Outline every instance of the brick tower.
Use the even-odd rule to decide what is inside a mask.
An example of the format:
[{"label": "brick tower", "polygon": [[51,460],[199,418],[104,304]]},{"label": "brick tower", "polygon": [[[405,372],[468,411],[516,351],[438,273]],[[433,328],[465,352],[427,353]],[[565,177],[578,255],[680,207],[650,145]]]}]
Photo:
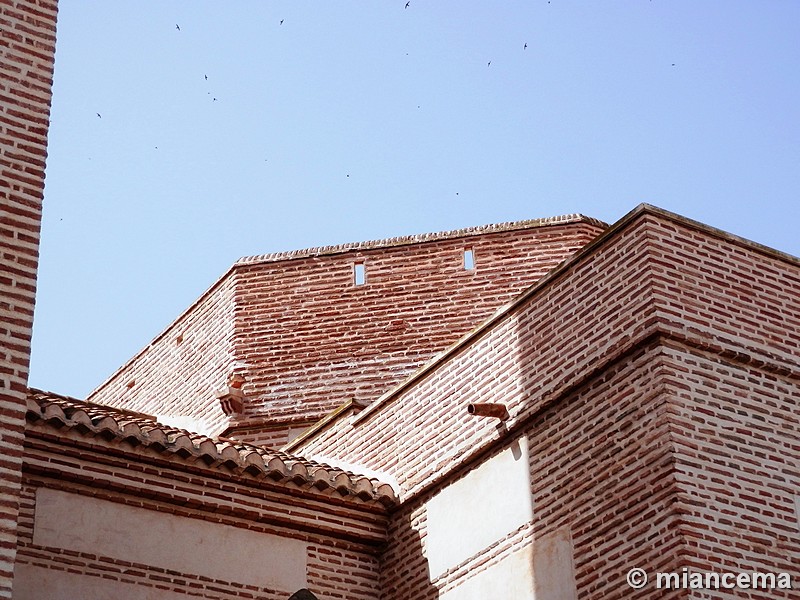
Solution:
[{"label": "brick tower", "polygon": [[38,250],[44,182],[44,175],[54,61],[57,4],[55,0],[1,0],[0,5],[0,239],[2,267],[0,271],[0,394],[0,585],[0,598],[10,598],[13,567],[16,550],[17,528],[30,348],[38,262]]}]

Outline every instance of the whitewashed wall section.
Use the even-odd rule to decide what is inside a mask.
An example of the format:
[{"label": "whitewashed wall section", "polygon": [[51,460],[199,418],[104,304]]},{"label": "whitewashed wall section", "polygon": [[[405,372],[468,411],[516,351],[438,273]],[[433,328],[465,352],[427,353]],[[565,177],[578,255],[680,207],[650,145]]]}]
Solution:
[{"label": "whitewashed wall section", "polygon": [[523,436],[509,447],[472,470],[467,475],[446,487],[427,503],[427,556],[431,579],[435,579],[449,569],[477,554],[498,540],[529,522],[533,517],[527,439]]},{"label": "whitewashed wall section", "polygon": [[[427,503],[427,554],[431,580],[435,580],[448,570],[481,553],[494,543],[535,519],[533,512],[527,437],[523,436],[506,449],[483,463],[459,480],[445,488]],[[465,578],[463,582],[442,594],[442,600],[484,600],[488,598],[512,598],[522,600],[577,600],[572,541],[568,526],[534,540],[533,544],[511,553],[475,574]]]},{"label": "whitewashed wall section", "polygon": [[[47,488],[39,488],[37,492],[33,544],[89,553],[216,579],[275,589],[295,590],[306,586],[307,546],[302,541],[191,518],[173,515]],[[56,572],[51,572],[48,577],[57,577]]]}]

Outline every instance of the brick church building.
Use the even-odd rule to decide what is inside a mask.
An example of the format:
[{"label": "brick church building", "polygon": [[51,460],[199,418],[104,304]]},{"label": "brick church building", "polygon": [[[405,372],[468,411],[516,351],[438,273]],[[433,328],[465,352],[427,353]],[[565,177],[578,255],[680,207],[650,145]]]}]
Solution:
[{"label": "brick church building", "polygon": [[575,215],[244,258],[85,400],[27,387],[55,40],[56,0],[0,0],[0,180],[2,267],[0,402],[0,598],[55,599],[464,600],[506,598],[557,600],[628,598],[800,598],[800,259],[644,204],[612,225]]}]

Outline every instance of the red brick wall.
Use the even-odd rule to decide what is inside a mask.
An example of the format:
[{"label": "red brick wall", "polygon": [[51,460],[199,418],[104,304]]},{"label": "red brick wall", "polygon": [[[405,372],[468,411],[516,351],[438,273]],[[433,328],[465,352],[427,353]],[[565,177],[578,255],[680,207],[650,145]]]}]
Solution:
[{"label": "red brick wall", "polygon": [[[650,219],[651,238],[659,243],[653,252],[653,289],[664,330],[669,333],[666,375],[671,403],[669,416],[675,447],[676,473],[682,493],[679,507],[687,546],[686,561],[696,570],[788,572],[794,574],[794,592],[774,592],[768,596],[800,598],[797,579],[800,560],[800,515],[795,503],[800,485],[800,266],[797,259],[754,247],[729,236],[714,235],[670,221]],[[740,591],[712,597],[761,598],[765,593]]]},{"label": "red brick wall", "polygon": [[[574,546],[575,578],[579,598],[630,598],[632,593],[624,578],[629,569],[636,566],[665,571],[677,570],[681,567],[682,538],[677,511],[673,507],[678,493],[670,451],[670,432],[666,417],[668,399],[660,377],[663,370],[660,346],[652,344],[616,364],[542,412],[526,427],[529,449],[534,519],[435,579],[427,578],[425,550],[427,527],[425,503],[439,491],[439,486],[414,498],[391,517],[389,544],[381,563],[382,588],[385,600],[423,600],[458,586],[526,545],[536,545],[536,540],[566,526],[571,532]],[[462,474],[455,472],[442,484],[447,485]],[[680,592],[656,597],[684,597]]]},{"label": "red brick wall", "polygon": [[[216,398],[217,391],[223,388],[234,369],[235,359],[232,346],[234,333],[235,288],[236,274],[230,274],[215,285],[171,326],[117,372],[102,386],[89,397],[94,401],[112,406],[119,406],[153,415],[188,415],[206,424],[209,429],[219,428],[227,420]],[[192,431],[202,429],[189,427]]]},{"label": "red brick wall", "polygon": [[[773,593],[769,597],[800,598],[797,578],[800,561],[800,517],[795,504],[800,484],[800,379],[737,361],[725,360],[714,354],[676,345],[666,350],[668,365],[666,375],[670,400],[668,419],[675,448],[675,471],[681,494],[676,507],[681,515],[680,529],[685,539],[685,563],[698,571],[733,571],[788,572],[794,576],[794,593]],[[713,597],[764,598],[764,591],[741,591]]]},{"label": "red brick wall", "polygon": [[651,246],[651,268],[654,298],[662,327],[671,337],[690,340],[695,344],[707,345],[709,350],[717,353],[732,354],[740,359],[773,364],[773,368],[797,373],[800,356],[800,260],[727,235],[719,235],[680,222],[649,216],[647,220]]},{"label": "red brick wall", "polygon": [[494,421],[467,415],[467,404],[492,400],[506,404],[512,416],[509,428],[570,387],[578,383],[592,371],[626,351],[626,345],[654,330],[656,323],[648,273],[647,232],[641,221],[616,235],[612,243],[604,244],[538,291],[533,299],[508,314],[466,348],[456,352],[394,396],[385,399],[381,405],[365,410],[350,420],[342,420],[292,451],[302,454],[329,456],[389,473],[399,481],[405,495],[411,495],[478,452],[498,436]]},{"label": "red brick wall", "polygon": [[685,563],[685,542],[675,504],[681,492],[676,482],[671,434],[666,416],[670,399],[664,388],[662,350],[656,341],[625,357],[536,417],[527,429],[529,438],[534,509],[534,541],[560,527],[569,527],[574,545],[575,574],[579,598],[688,598],[685,591],[657,591],[654,586],[647,587],[644,594],[636,597],[624,578],[631,568],[643,568],[649,573],[679,571]]},{"label": "red brick wall", "polygon": [[[406,239],[241,260],[211,292],[91,396],[91,400],[153,413],[180,411],[222,424],[222,414],[215,407],[214,395],[233,369],[245,376],[244,392],[249,399],[244,413],[226,434],[246,440],[279,444],[286,441],[286,429],[302,427],[349,400],[370,402],[490,315],[497,308],[596,236],[603,227],[586,218],[558,218],[535,223]],[[199,341],[191,354],[178,354],[174,340],[179,334]],[[367,277],[364,286],[353,285],[353,264],[364,263]],[[475,269],[464,270],[462,253],[466,247],[474,251]],[[225,304],[210,300],[225,289]],[[137,382],[131,389],[125,388],[130,379]],[[277,433],[272,429],[277,422],[283,430]]]},{"label": "red brick wall", "polygon": [[[153,562],[133,562],[102,553],[76,550],[65,545],[47,546],[34,543],[36,489],[45,487],[175,516],[301,541],[307,545],[307,586],[322,600],[378,600],[378,550],[385,540],[387,516],[380,505],[337,498],[332,494],[290,484],[280,484],[228,470],[223,466],[192,465],[176,456],[168,457],[156,451],[139,449],[125,442],[108,442],[73,431],[58,431],[43,423],[31,426],[26,443],[24,486],[19,535],[18,568],[35,567],[52,571],[54,577],[63,572],[171,593],[218,599],[263,598],[269,600],[286,600],[294,590],[259,587],[232,580],[208,577],[194,572],[178,572]],[[120,532],[119,547],[126,548],[135,544],[136,532]],[[221,559],[206,548],[205,560],[212,562]],[[175,544],[165,529],[163,544]]]},{"label": "red brick wall", "polygon": [[427,561],[424,554],[424,539],[426,532],[426,516],[423,503],[416,502],[402,507],[392,515],[389,526],[387,547],[382,556],[380,570],[382,597],[387,600],[394,598],[403,598],[407,600],[434,598],[438,597],[438,590],[430,584]]},{"label": "red brick wall", "polygon": [[[580,223],[505,232],[356,252],[345,255],[243,267],[239,301],[243,309],[237,313],[237,356],[252,369],[248,393],[254,397],[246,415],[256,415],[268,409],[273,416],[301,414],[319,416],[352,398],[369,403],[439,351],[458,339],[495,310],[599,233],[595,225]],[[366,283],[362,286],[352,286],[352,264],[361,261],[366,265]],[[468,246],[474,250],[476,268],[470,272],[463,269],[463,249]]]},{"label": "red brick wall", "polygon": [[[797,516],[793,504],[798,487],[798,430],[800,303],[800,265],[797,260],[652,209],[640,208],[564,269],[536,287],[505,317],[376,405],[355,415],[346,415],[291,450],[323,460],[325,456],[367,466],[399,480],[402,497],[414,504],[452,479],[454,471],[484,455],[496,441],[526,430],[530,437],[536,536],[566,523],[572,531],[580,597],[631,597],[623,578],[627,568],[667,569],[723,565],[740,570],[787,567],[800,556]],[[424,514],[414,516],[404,542],[420,547],[409,554],[392,546],[386,554],[385,574],[410,570],[424,551]],[[467,416],[467,403],[488,401],[505,403],[512,417],[500,428],[496,420]],[[706,365],[683,366],[665,349],[679,343],[707,355]],[[416,587],[397,594],[423,598],[432,592]],[[716,476],[717,463],[727,465],[721,478]],[[645,597],[686,597],[657,595],[651,587]],[[683,380],[693,368],[688,391]]]},{"label": "red brick wall", "polygon": [[0,599],[11,596],[11,576],[15,552],[25,401],[30,353],[30,344],[38,261],[38,248],[55,45],[56,1],[15,1],[1,0],[0,5],[0,243],[2,266],[0,274],[0,349],[0,467]]},{"label": "red brick wall", "polygon": [[329,546],[319,544],[309,548],[309,579],[308,588],[313,591],[319,600],[378,599],[382,597],[378,575],[378,558]]}]

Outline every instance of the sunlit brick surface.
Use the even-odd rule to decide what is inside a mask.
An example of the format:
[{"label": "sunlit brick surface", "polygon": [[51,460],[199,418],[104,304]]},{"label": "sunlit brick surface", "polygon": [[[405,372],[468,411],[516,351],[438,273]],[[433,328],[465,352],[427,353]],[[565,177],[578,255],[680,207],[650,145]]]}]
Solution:
[{"label": "sunlit brick surface", "polygon": [[[243,259],[165,332],[92,394],[91,400],[158,414],[188,414],[220,428],[227,422],[214,396],[234,370],[246,379],[242,389],[247,398],[244,412],[233,419],[226,434],[260,443],[281,444],[287,441],[288,430],[302,428],[351,399],[368,404],[464,334],[603,231],[600,223],[584,217],[560,217],[498,226]],[[355,286],[353,268],[357,262],[365,265],[365,284]],[[464,249],[473,250],[474,269],[464,269]]]},{"label": "sunlit brick surface", "polygon": [[16,545],[16,529],[24,421],[24,402],[27,384],[38,257],[38,250],[55,43],[56,3],[48,0],[11,2],[4,0],[0,2],[0,245],[2,265],[0,278],[0,410],[0,597],[11,597],[11,578]]}]

